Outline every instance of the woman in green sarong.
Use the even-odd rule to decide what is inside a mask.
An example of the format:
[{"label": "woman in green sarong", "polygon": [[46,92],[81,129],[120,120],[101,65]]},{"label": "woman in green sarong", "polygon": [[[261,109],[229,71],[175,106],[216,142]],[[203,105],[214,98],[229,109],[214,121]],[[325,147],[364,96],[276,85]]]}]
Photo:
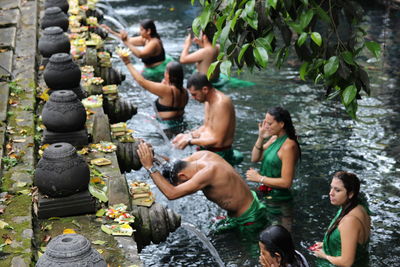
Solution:
[{"label": "woman in green sarong", "polygon": [[323,242],[316,243],[312,248],[315,254],[318,258],[316,262],[316,266],[368,266],[368,247],[371,227],[371,223],[368,208],[366,204],[362,204],[359,196],[360,186],[360,182],[358,178],[355,174],[344,171],[341,171],[334,174],[331,184],[331,188],[329,194],[331,204],[340,207],[336,215],[330,224],[329,228],[325,234]]},{"label": "woman in green sarong", "polygon": [[[264,121],[258,124],[259,130],[258,138],[252,150],[252,162],[262,161],[260,173],[251,168],[246,173],[247,180],[255,182],[261,183],[260,191],[264,195],[270,219],[273,224],[283,224],[290,232],[291,226],[292,195],[290,190],[294,177],[296,164],[301,154],[300,146],[297,140],[295,129],[289,112],[281,107],[274,107],[267,111]],[[267,142],[263,141],[268,138]]]},{"label": "woman in green sarong", "polygon": [[[145,66],[143,70],[142,75],[147,79],[153,81],[160,82],[163,78],[164,72],[168,63],[173,60],[171,57],[166,55],[162,42],[158,33],[157,32],[155,24],[153,20],[147,19],[140,22],[140,35],[133,37],[129,37],[126,31],[115,32],[112,29],[105,25],[101,26],[107,30],[107,31],[121,39],[123,42],[130,50],[135,56],[141,59]],[[144,49],[138,49],[137,46],[142,46]]]}]

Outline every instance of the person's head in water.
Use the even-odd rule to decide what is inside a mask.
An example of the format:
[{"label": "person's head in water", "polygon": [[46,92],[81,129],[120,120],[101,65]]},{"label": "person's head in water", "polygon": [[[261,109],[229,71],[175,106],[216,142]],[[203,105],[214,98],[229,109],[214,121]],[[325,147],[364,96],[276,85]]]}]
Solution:
[{"label": "person's head in water", "polygon": [[146,37],[148,35],[149,37],[156,38],[160,38],[159,34],[157,32],[155,24],[153,20],[149,19],[146,19],[140,22],[140,33],[142,37]]},{"label": "person's head in water", "polygon": [[262,231],[259,237],[260,254],[267,259],[275,259],[279,264],[279,266],[286,266],[291,263],[293,267],[298,265],[294,265],[296,262],[296,254],[292,238],[288,230],[280,225],[274,225],[269,227]]},{"label": "person's head in water", "polygon": [[188,166],[188,162],[186,161],[178,160],[174,162],[163,167],[162,173],[163,177],[167,179],[172,185],[178,185],[181,181],[180,176],[179,178],[179,173],[183,170]]},{"label": "person's head in water", "polygon": [[265,118],[265,120],[269,126],[268,130],[269,130],[270,135],[278,135],[283,131],[285,132],[288,137],[289,138],[295,141],[299,149],[300,157],[301,155],[301,149],[297,139],[296,132],[289,111],[279,106],[271,108],[267,111]]},{"label": "person's head in water", "polygon": [[329,194],[331,204],[337,206],[341,206],[342,210],[340,214],[333,224],[329,228],[327,232],[328,239],[332,233],[339,224],[342,218],[347,214],[354,208],[359,204],[360,184],[359,178],[354,174],[349,172],[343,171],[337,171],[333,176],[331,183],[331,188]]},{"label": "person's head in water", "polygon": [[166,70],[164,76],[170,83],[180,90],[183,90],[183,83],[184,73],[183,68],[181,64],[175,61],[172,61],[167,64]]},{"label": "person's head in water", "polygon": [[204,74],[199,72],[196,72],[188,79],[187,84],[187,88],[194,99],[202,103],[206,101],[206,97],[208,93],[213,87],[211,83],[207,78],[208,77]]}]

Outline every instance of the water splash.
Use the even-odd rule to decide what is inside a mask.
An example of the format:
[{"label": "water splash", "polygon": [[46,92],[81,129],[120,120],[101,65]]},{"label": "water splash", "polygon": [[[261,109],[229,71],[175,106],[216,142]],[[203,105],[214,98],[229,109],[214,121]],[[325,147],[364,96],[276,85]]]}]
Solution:
[{"label": "water splash", "polygon": [[158,123],[156,119],[147,113],[143,112],[138,112],[137,115],[140,115],[145,117],[148,118],[150,123],[156,127],[158,131],[157,131],[162,137],[166,144],[170,145],[171,147],[171,143],[169,139],[166,135],[164,131],[161,127],[159,123]]},{"label": "water splash", "polygon": [[224,267],[225,265],[214,246],[212,244],[205,235],[205,234],[200,231],[197,227],[192,224],[186,222],[182,222],[181,225],[184,229],[196,235],[198,238],[204,245],[209,251],[211,254],[213,256],[220,267]]},{"label": "water splash", "polygon": [[[113,7],[107,2],[101,2],[103,3],[98,3],[97,2],[96,7],[101,8],[104,13],[109,13],[118,19],[117,21],[120,26],[123,26],[119,28],[121,29],[125,29],[128,28],[128,24],[125,19],[116,12],[115,11]],[[104,18],[105,19],[110,16],[105,15]]]}]

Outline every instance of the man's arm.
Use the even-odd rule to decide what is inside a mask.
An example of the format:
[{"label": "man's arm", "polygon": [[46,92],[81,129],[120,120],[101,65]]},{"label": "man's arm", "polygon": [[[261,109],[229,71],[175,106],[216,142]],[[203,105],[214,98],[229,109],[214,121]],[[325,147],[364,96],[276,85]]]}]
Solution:
[{"label": "man's arm", "polygon": [[185,64],[196,63],[202,61],[206,55],[206,51],[204,48],[200,48],[200,49],[192,53],[189,53],[190,48],[191,46],[192,40],[189,34],[188,36],[185,40],[184,47],[181,53],[180,58],[180,62],[181,64]]}]

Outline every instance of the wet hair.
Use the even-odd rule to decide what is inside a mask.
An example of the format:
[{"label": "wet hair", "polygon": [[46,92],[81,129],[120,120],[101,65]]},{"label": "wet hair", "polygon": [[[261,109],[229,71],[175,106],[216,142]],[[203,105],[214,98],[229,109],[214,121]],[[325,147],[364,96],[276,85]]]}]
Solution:
[{"label": "wet hair", "polygon": [[291,235],[287,229],[281,225],[272,225],[262,231],[259,237],[259,241],[264,245],[266,250],[269,252],[272,257],[276,257],[276,253],[280,255],[281,259],[280,266],[286,266],[287,264],[291,264],[291,266],[301,266],[302,260],[295,251],[294,244]]},{"label": "wet hair", "polygon": [[141,20],[140,25],[146,30],[150,29],[151,31],[150,36],[154,38],[154,37],[160,39],[160,37],[157,31],[154,21],[150,19],[146,19],[142,21]]},{"label": "wet hair", "polygon": [[212,42],[215,34],[217,30],[216,25],[210,22],[209,22],[206,27],[203,31],[203,33],[207,38],[209,42]]},{"label": "wet hair", "polygon": [[176,87],[181,91],[183,90],[183,81],[184,75],[183,68],[181,64],[175,61],[173,61],[169,63],[168,62],[167,69],[169,76],[170,83],[174,85]]},{"label": "wet hair", "polygon": [[267,111],[267,113],[274,117],[274,119],[278,122],[284,122],[284,128],[288,137],[289,138],[295,141],[299,149],[299,155],[301,159],[301,149],[297,138],[296,131],[293,124],[289,111],[281,107],[277,106],[272,108]]},{"label": "wet hair", "polygon": [[340,222],[343,218],[346,215],[354,208],[359,204],[360,182],[359,178],[353,173],[348,172],[344,171],[337,171],[333,176],[333,178],[337,178],[337,179],[341,180],[347,192],[347,196],[349,196],[351,192],[353,195],[351,199],[346,203],[344,205],[338,217],[335,221],[327,231],[327,237],[328,241],[331,234],[338,226]]},{"label": "wet hair", "polygon": [[178,173],[184,169],[188,166],[188,162],[186,161],[178,160],[170,164],[166,164],[162,169],[162,174],[164,178],[168,180],[171,184],[176,184],[178,181]]},{"label": "wet hair", "polygon": [[190,76],[187,82],[187,87],[188,89],[193,86],[195,90],[200,90],[205,86],[211,88],[212,88],[212,85],[210,81],[208,80],[206,75],[200,72],[196,72],[191,76]]}]

